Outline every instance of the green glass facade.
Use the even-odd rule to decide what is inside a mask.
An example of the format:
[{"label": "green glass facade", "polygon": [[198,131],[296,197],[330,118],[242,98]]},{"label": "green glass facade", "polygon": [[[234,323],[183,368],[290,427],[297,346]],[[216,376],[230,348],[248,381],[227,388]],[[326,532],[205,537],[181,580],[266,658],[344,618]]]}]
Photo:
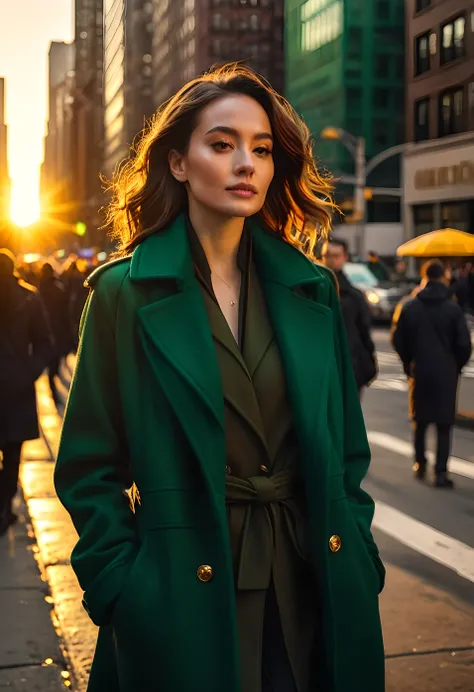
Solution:
[{"label": "green glass facade", "polygon": [[[321,141],[318,134],[327,126],[340,127],[354,135],[365,137],[368,160],[379,152],[404,141],[404,0],[286,0],[286,72],[287,96],[294,107],[304,118],[316,140],[315,153],[324,165],[335,174],[353,171],[353,158],[338,141]],[[377,170],[377,185],[393,186],[397,184],[399,161],[393,158]]]}]

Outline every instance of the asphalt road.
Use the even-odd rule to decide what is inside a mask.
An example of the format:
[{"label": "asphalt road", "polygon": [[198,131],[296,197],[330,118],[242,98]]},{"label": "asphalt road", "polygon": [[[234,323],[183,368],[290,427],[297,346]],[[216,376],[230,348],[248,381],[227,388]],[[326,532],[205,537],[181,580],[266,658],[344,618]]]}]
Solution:
[{"label": "asphalt road", "polygon": [[[455,428],[450,466],[451,476],[455,483],[455,489],[451,491],[432,487],[431,473],[425,482],[415,481],[412,472],[413,456],[411,442],[412,432],[408,416],[406,379],[389,342],[388,329],[377,328],[373,334],[378,350],[380,374],[376,383],[365,392],[363,402],[365,419],[372,450],[372,463],[364,485],[376,501],[374,532],[383,558],[474,606],[474,431]],[[461,386],[460,399],[464,408],[474,409],[474,362],[471,361],[464,374]],[[435,450],[434,432],[431,432],[429,448]]]}]

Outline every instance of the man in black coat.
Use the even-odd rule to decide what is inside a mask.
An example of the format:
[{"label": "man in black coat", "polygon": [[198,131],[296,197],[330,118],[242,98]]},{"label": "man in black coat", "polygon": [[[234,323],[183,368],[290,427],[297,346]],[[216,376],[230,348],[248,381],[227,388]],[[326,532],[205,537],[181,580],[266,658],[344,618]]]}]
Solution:
[{"label": "man in black coat", "polygon": [[18,479],[22,442],[39,437],[35,387],[35,381],[41,374],[51,357],[53,344],[44,307],[36,289],[16,277],[14,257],[8,250],[0,249],[0,461],[0,535],[4,534],[8,528],[17,518],[12,510],[12,502],[17,490]]},{"label": "man in black coat", "polygon": [[52,398],[56,404],[60,403],[60,398],[55,379],[59,374],[61,359],[67,356],[74,344],[70,330],[68,296],[64,286],[57,277],[51,264],[45,262],[40,271],[38,289],[47,313],[54,340],[54,351],[48,367],[48,375]]},{"label": "man in black coat", "polygon": [[426,471],[425,437],[429,424],[436,424],[438,437],[435,473],[435,487],[453,488],[453,482],[447,477],[447,467],[451,445],[451,433],[455,418],[458,382],[461,371],[471,356],[471,341],[466,319],[461,308],[452,298],[452,294],[446,283],[444,266],[439,260],[433,260],[426,269],[427,286],[403,306],[399,314],[395,314],[392,329],[392,343],[400,358],[409,380],[411,417],[414,423],[415,474],[418,479],[424,479]]},{"label": "man in black coat", "polygon": [[370,312],[364,296],[361,291],[354,287],[343,272],[344,265],[348,260],[348,250],[346,242],[342,240],[332,238],[323,246],[322,257],[324,264],[334,272],[338,281],[342,312],[347,334],[353,367],[356,381],[360,393],[377,375],[377,365],[375,351],[375,347],[370,334],[371,321]]}]

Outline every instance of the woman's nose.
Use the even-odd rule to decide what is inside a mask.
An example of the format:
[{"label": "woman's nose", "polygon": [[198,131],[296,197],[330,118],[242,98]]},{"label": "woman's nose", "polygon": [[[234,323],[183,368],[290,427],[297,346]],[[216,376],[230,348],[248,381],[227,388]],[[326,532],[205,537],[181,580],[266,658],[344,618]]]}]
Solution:
[{"label": "woman's nose", "polygon": [[236,162],[235,167],[236,174],[240,174],[244,173],[248,175],[249,174],[253,173],[255,169],[252,157],[251,151],[241,150],[243,151],[237,152],[237,158]]}]

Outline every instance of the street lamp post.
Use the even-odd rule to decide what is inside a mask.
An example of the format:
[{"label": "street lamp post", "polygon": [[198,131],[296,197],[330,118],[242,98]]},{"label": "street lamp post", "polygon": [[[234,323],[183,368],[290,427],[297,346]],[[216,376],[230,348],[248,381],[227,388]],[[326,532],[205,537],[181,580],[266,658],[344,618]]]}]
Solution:
[{"label": "street lamp post", "polygon": [[[321,132],[321,139],[340,141],[353,156],[355,163],[355,174],[353,179],[354,189],[354,196],[353,219],[356,223],[356,235],[355,242],[357,255],[362,256],[364,248],[364,242],[367,207],[365,193],[368,175],[381,163],[392,156],[402,153],[414,145],[410,142],[391,147],[379,153],[367,162],[365,138],[355,136],[340,128],[326,127]],[[401,203],[403,206],[403,190],[396,190],[386,189],[384,194],[392,193],[401,197]]]}]

